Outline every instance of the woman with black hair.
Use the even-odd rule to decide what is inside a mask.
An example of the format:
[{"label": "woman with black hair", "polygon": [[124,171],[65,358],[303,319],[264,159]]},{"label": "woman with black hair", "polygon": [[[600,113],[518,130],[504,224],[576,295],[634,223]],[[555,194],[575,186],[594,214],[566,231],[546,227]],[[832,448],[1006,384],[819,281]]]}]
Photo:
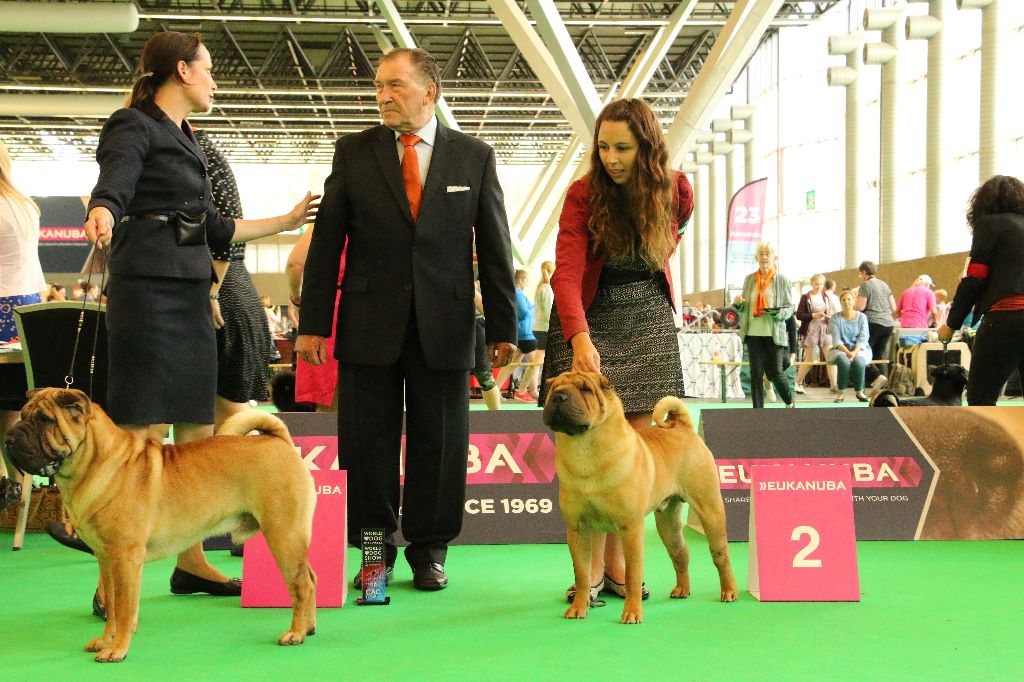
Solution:
[{"label": "woman with black hair", "polygon": [[1024,259],[1024,183],[1014,177],[997,175],[980,186],[971,197],[967,218],[973,234],[968,266],[955,294],[946,322],[937,332],[941,341],[948,342],[973,308],[975,318],[984,314],[974,340],[967,390],[968,405],[995,405],[1004,385],[1016,368],[1024,375],[1024,268],[1020,267]]}]

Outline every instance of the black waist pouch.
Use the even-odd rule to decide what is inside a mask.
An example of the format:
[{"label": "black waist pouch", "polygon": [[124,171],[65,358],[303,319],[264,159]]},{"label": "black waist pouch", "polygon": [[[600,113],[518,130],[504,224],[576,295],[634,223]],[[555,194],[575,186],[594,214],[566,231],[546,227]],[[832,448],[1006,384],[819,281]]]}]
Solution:
[{"label": "black waist pouch", "polygon": [[196,216],[191,216],[181,211],[175,211],[174,215],[176,224],[177,236],[177,245],[182,246],[204,245],[207,243],[206,236],[206,224],[207,216],[206,211]]}]

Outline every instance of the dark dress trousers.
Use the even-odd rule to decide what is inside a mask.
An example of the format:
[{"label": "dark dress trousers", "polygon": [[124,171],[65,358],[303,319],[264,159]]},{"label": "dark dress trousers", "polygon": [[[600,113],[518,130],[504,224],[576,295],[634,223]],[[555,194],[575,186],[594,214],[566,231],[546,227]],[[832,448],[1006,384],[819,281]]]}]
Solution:
[{"label": "dark dress trousers", "polygon": [[396,553],[391,535],[399,526],[399,485],[403,398],[406,406],[406,458],[401,528],[410,545],[405,556],[412,566],[444,561],[447,544],[461,532],[468,445],[468,374],[474,363],[475,323],[473,272],[474,242],[485,309],[487,343],[515,342],[516,316],[510,237],[493,150],[483,142],[439,124],[417,220],[413,220],[404,189],[394,131],[382,125],[338,139],[304,272],[300,334],[330,336],[340,255],[347,242],[346,263],[337,318],[335,354],[339,361],[339,453],[341,467],[349,472],[349,541],[358,547],[361,528],[384,528],[388,535],[388,564],[394,563]]},{"label": "dark dress trousers", "polygon": [[208,245],[178,246],[176,227],[165,222],[134,217],[178,211],[207,214],[207,242],[213,246],[226,247],[234,233],[234,220],[222,217],[213,206],[207,159],[185,121],[180,128],[152,103],[143,107],[119,109],[106,121],[95,153],[101,170],[88,207],[104,206],[112,213],[115,223],[110,247],[107,316],[109,359],[107,408],[115,422],[137,424],[166,423],[212,423],[217,373],[216,343],[208,297],[213,268]]}]

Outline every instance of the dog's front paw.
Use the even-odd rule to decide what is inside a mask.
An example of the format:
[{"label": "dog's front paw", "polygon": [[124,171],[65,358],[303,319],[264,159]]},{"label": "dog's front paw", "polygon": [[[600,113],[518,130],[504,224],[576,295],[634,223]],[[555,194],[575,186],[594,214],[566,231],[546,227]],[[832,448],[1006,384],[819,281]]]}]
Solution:
[{"label": "dog's front paw", "polygon": [[643,622],[643,614],[642,607],[638,606],[633,608],[627,605],[623,610],[620,623],[625,624],[638,624]]},{"label": "dog's front paw", "polygon": [[108,663],[115,663],[123,661],[127,657],[128,647],[126,646],[110,646],[112,647],[101,649],[95,658],[95,662]]},{"label": "dog's front paw", "polygon": [[278,640],[278,644],[283,646],[296,645],[302,644],[305,640],[306,634],[300,631],[290,630],[282,634]]},{"label": "dog's front paw", "polygon": [[671,590],[670,597],[673,599],[685,599],[689,597],[691,592],[689,585],[677,585]]},{"label": "dog's front paw", "polygon": [[736,587],[721,589],[721,601],[726,603],[731,602],[735,602],[737,599],[737,592]]},{"label": "dog's front paw", "polygon": [[112,643],[112,638],[106,638],[102,636],[91,640],[84,646],[84,651],[89,652],[99,652],[110,647]]},{"label": "dog's front paw", "polygon": [[574,601],[565,612],[563,616],[566,619],[586,619],[588,608],[588,604],[584,602],[582,605],[578,604]]}]

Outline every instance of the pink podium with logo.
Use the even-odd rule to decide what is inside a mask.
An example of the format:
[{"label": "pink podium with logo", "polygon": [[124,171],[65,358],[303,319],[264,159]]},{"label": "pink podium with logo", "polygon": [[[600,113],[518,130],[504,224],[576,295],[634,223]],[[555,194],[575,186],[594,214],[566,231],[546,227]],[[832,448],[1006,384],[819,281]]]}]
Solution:
[{"label": "pink podium with logo", "polygon": [[[309,557],[311,566],[317,576],[316,604],[318,608],[343,606],[347,593],[345,554],[347,532],[346,499],[346,471],[330,469],[311,471],[317,494],[317,500],[313,523],[313,531]],[[243,562],[243,580],[241,602],[242,607],[291,607],[291,600],[284,581],[263,535],[259,533],[245,543]]]},{"label": "pink podium with logo", "polygon": [[857,565],[851,470],[847,465],[809,463],[785,465],[756,465],[752,466],[748,561],[748,589],[759,601],[860,601]]}]

